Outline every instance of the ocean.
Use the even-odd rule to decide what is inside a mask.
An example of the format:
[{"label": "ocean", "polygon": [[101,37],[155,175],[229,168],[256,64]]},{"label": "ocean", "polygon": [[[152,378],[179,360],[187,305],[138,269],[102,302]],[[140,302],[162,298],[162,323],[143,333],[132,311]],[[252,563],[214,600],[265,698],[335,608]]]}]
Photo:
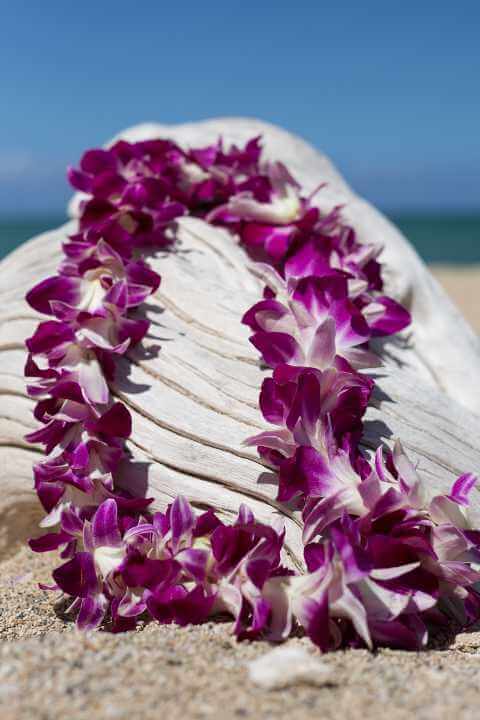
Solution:
[{"label": "ocean", "polygon": [[[480,214],[459,215],[447,214],[442,215],[422,214],[398,214],[389,216],[415,246],[422,257],[429,263],[462,264],[480,263]],[[23,242],[37,234],[62,224],[66,220],[61,216],[33,216],[26,218],[0,218],[0,259]]]}]

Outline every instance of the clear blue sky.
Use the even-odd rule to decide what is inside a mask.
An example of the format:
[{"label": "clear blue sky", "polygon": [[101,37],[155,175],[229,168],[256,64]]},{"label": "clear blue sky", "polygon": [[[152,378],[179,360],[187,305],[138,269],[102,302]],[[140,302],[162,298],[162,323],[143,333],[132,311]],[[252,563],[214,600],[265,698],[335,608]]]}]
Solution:
[{"label": "clear blue sky", "polygon": [[106,0],[2,2],[0,28],[0,213],[60,210],[69,194],[64,178],[65,165],[76,162],[83,149],[102,143],[121,128],[142,121],[180,122],[218,115],[252,115],[280,124],[306,137],[329,154],[357,189],[385,209],[480,209],[480,2],[476,0],[399,2],[364,0],[344,2],[243,0],[216,2],[128,2]]}]

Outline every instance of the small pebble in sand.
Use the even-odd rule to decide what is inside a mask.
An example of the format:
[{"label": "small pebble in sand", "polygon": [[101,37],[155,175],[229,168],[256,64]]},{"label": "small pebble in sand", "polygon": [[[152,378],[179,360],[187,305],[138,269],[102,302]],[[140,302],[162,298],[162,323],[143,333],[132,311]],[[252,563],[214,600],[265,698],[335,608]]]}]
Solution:
[{"label": "small pebble in sand", "polygon": [[322,686],[331,681],[332,675],[331,668],[326,664],[302,648],[296,647],[282,646],[275,649],[249,663],[248,668],[250,679],[257,685],[268,690],[273,690],[285,688],[298,684],[307,684],[317,686]]}]

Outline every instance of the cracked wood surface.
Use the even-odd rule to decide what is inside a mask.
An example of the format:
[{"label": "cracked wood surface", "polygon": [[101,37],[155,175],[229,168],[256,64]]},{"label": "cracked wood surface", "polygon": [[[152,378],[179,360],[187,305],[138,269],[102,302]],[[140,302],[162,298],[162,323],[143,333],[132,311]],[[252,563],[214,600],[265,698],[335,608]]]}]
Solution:
[{"label": "cracked wood surface", "polygon": [[[119,481],[154,496],[160,508],[180,492],[199,506],[215,506],[228,516],[236,512],[241,501],[247,501],[259,518],[268,521],[278,512],[286,517],[287,550],[291,563],[301,563],[301,522],[294,512],[275,501],[275,480],[252,448],[244,447],[243,440],[265,427],[258,406],[258,393],[265,371],[260,368],[257,351],[248,343],[248,329],[239,323],[243,312],[262,295],[262,281],[233,237],[192,217],[178,221],[176,250],[151,257],[152,267],[163,277],[160,289],[146,304],[143,311],[152,324],[143,345],[121,360],[112,392],[129,406],[133,419],[133,434],[129,446],[134,461],[120,470]],[[480,386],[475,381],[480,369],[480,342],[400,233],[372,207],[352,194],[326,158],[295,137],[257,121],[233,119],[175,127],[143,125],[121,134],[129,140],[166,135],[184,144],[197,145],[210,142],[221,132],[226,141],[240,142],[262,132],[268,156],[286,162],[308,191],[326,179],[330,186],[317,197],[322,206],[347,203],[344,214],[364,238],[385,244],[383,259],[389,292],[410,306],[414,320],[411,330],[381,345],[385,366],[376,371],[378,388],[367,415],[364,444],[368,450],[399,436],[434,492],[447,490],[456,476],[467,471],[480,472],[480,444],[479,440]],[[26,395],[23,374],[25,338],[31,334],[40,317],[25,304],[24,293],[40,279],[54,273],[60,257],[61,241],[76,228],[74,219],[68,225],[31,240],[0,263],[0,471],[3,489],[0,505],[0,552],[10,552],[15,540],[22,541],[35,527],[41,514],[32,491],[32,463],[40,457],[38,449],[27,445],[22,437],[36,425],[32,415],[33,403]],[[472,507],[480,523],[480,499],[477,493]]]}]

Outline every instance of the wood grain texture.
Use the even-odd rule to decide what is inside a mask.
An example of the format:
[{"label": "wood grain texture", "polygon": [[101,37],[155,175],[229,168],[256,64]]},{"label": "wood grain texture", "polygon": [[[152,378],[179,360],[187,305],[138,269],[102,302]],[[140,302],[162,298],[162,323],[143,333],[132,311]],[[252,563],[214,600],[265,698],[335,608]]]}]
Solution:
[{"label": "wood grain texture", "polygon": [[[152,256],[151,265],[162,277],[161,287],[143,308],[152,325],[143,344],[122,360],[112,392],[129,406],[133,419],[133,433],[129,445],[134,462],[123,469],[119,480],[154,495],[159,508],[180,492],[199,506],[215,505],[227,516],[236,512],[240,503],[247,501],[259,518],[268,521],[278,512],[285,516],[287,529],[287,552],[292,563],[301,565],[301,519],[275,500],[275,480],[252,448],[244,447],[244,439],[265,427],[258,406],[258,392],[265,373],[260,367],[256,350],[248,343],[248,329],[239,323],[243,312],[261,296],[262,279],[229,232],[186,217],[177,223],[175,251]],[[405,335],[382,344],[385,366],[378,371],[378,390],[366,417],[365,448],[400,437],[434,492],[448,489],[453,479],[464,471],[480,471],[480,386],[474,381],[480,370],[480,346],[477,338],[400,233],[372,207],[354,195],[323,155],[284,131],[252,120],[221,119],[177,127],[142,125],[121,134],[129,140],[169,136],[183,144],[200,145],[214,140],[220,132],[226,141],[241,142],[255,134],[264,134],[267,156],[285,161],[308,191],[325,180],[330,186],[317,197],[324,207],[346,202],[345,215],[365,240],[383,242],[388,290],[410,307],[415,322]],[[27,445],[22,437],[35,426],[32,416],[33,403],[26,395],[23,376],[24,340],[31,334],[39,318],[24,302],[25,292],[40,279],[53,273],[59,261],[61,241],[76,228],[74,219],[68,225],[31,240],[0,263],[0,471],[2,480],[0,550],[29,534],[39,515],[33,492],[31,466],[40,451]],[[480,499],[476,493],[473,506],[480,522]],[[71,204],[73,215],[79,198]]]}]

